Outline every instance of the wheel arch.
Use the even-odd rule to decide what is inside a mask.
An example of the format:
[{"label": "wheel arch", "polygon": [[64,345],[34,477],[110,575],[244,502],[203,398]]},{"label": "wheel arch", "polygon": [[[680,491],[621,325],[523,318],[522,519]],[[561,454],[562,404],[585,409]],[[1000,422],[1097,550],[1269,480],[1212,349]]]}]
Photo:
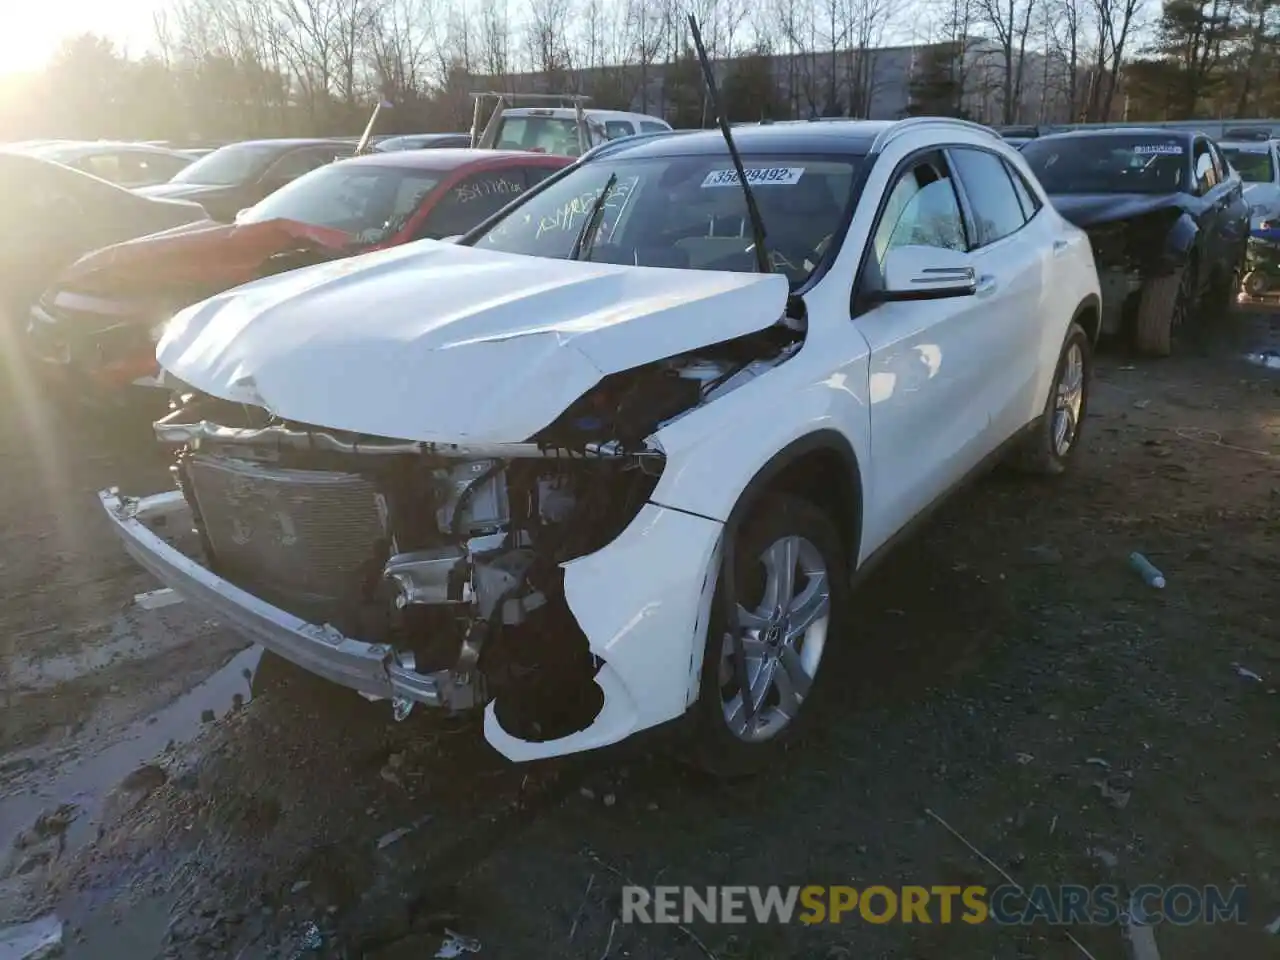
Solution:
[{"label": "wheel arch", "polygon": [[838,527],[847,558],[849,573],[853,572],[860,558],[863,521],[863,479],[856,454],[847,437],[833,429],[820,429],[797,438],[776,452],[760,467],[743,488],[725,522],[725,543],[730,544],[736,540],[736,533],[762,495],[769,492],[783,492],[798,496],[831,513]]},{"label": "wheel arch", "polygon": [[1098,294],[1090,293],[1083,298],[1074,311],[1071,322],[1080,325],[1088,336],[1091,346],[1096,345],[1101,335],[1101,300]]}]

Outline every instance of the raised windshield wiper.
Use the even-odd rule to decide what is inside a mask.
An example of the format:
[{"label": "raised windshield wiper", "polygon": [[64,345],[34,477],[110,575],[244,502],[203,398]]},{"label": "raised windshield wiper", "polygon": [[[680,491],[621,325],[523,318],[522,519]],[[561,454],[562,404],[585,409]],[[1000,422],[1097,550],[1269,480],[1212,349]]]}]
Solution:
[{"label": "raised windshield wiper", "polygon": [[690,13],[688,21],[711,104],[715,111],[720,129],[729,151],[743,192],[752,228],[753,246],[758,270],[762,273],[772,273],[772,264],[765,245],[766,237],[765,227],[752,190],[747,179],[741,158],[733,139],[725,111],[722,109],[714,76],[695,16]]},{"label": "raised windshield wiper", "polygon": [[616,184],[618,178],[616,172],[610,174],[598,196],[593,203],[570,251],[569,259],[574,260],[583,259],[582,254],[586,252],[588,261],[602,220],[608,195]]}]

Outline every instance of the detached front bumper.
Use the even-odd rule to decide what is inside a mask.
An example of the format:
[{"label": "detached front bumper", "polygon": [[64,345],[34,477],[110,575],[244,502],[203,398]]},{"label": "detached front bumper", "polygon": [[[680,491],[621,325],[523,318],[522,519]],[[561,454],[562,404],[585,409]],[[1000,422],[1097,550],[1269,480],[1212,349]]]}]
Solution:
[{"label": "detached front bumper", "polygon": [[179,491],[140,498],[128,498],[113,488],[98,493],[102,505],[126,551],[143,567],[187,599],[204,607],[213,617],[309,672],[373,698],[396,699],[452,710],[465,710],[479,705],[476,674],[462,681],[449,670],[422,675],[414,670],[412,654],[396,652],[392,647],[351,639],[330,626],[308,623],[233,585],[186,556],[152,531],[147,524],[169,516],[189,516],[187,504]]}]

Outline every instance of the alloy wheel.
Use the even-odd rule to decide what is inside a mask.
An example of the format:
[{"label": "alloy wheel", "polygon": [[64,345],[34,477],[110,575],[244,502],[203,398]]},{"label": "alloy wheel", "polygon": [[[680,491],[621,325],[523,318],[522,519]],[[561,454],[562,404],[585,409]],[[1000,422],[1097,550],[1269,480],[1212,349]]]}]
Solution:
[{"label": "alloy wheel", "polygon": [[1084,398],[1084,372],[1085,368],[1083,350],[1079,343],[1071,343],[1063,359],[1062,370],[1058,381],[1053,424],[1053,435],[1054,451],[1058,457],[1064,457],[1070,450],[1079,432],[1079,424]]},{"label": "alloy wheel", "polygon": [[740,740],[753,743],[771,739],[794,721],[811,689],[824,651],[831,614],[830,575],[821,553],[811,541],[798,535],[776,539],[758,556],[758,601],[749,607],[738,603],[736,631],[741,638],[750,707],[737,683],[735,634],[726,631],[723,641],[719,671],[723,712],[728,729]]}]

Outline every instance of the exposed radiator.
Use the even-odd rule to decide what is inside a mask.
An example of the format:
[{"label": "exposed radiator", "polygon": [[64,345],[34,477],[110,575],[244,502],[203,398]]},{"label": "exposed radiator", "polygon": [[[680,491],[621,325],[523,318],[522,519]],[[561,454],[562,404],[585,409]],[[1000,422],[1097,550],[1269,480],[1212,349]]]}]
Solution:
[{"label": "exposed radiator", "polygon": [[219,572],[244,586],[305,604],[329,604],[357,599],[362,586],[379,563],[378,544],[386,539],[384,510],[373,482],[354,474],[284,469],[240,460],[195,455],[188,462],[189,481]]}]

